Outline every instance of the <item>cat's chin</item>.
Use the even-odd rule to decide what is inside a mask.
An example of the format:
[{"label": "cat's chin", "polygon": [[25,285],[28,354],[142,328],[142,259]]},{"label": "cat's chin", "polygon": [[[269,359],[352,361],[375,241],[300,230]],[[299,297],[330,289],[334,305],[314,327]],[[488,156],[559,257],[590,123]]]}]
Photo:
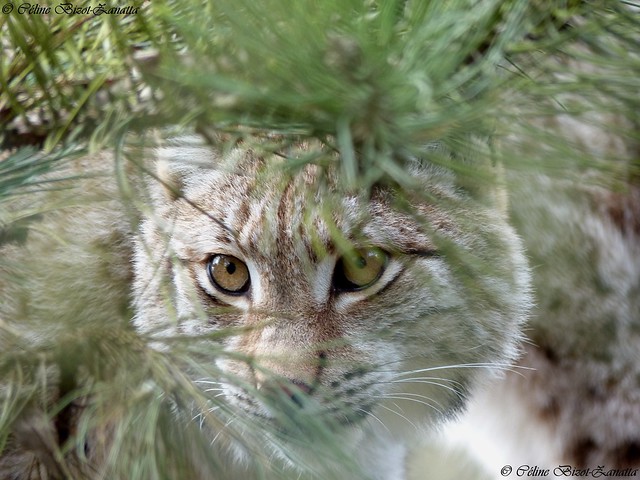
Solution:
[{"label": "cat's chin", "polygon": [[257,459],[268,458],[268,463],[273,470],[296,471],[306,478],[338,479],[397,479],[391,472],[402,471],[399,466],[404,458],[404,445],[395,439],[391,441],[386,428],[371,419],[370,415],[359,412],[336,414],[327,409],[313,410],[286,405],[269,417],[241,408],[248,427],[240,429],[228,446],[239,468],[251,470]]},{"label": "cat's chin", "polygon": [[330,401],[322,400],[307,396],[265,398],[257,399],[251,397],[235,395],[229,399],[230,403],[244,415],[253,419],[253,421],[266,429],[271,429],[285,436],[302,436],[307,437],[315,431],[322,430],[326,432],[342,433],[346,430],[358,429],[370,415],[372,406],[368,405],[361,405],[356,409],[350,406],[342,405]]},{"label": "cat's chin", "polygon": [[[362,474],[362,465],[358,456],[363,444],[367,439],[364,416],[353,415],[353,420],[344,418],[340,421],[329,412],[325,411],[324,415],[303,410],[292,412],[286,408],[275,416],[267,418],[247,412],[253,420],[251,429],[244,429],[238,437],[228,445],[238,465],[251,469],[256,458],[269,458],[270,468],[298,471],[305,474],[313,473],[313,478],[344,478],[345,472],[351,472],[347,478],[365,478]],[[289,411],[289,417],[282,419],[283,411]]]}]

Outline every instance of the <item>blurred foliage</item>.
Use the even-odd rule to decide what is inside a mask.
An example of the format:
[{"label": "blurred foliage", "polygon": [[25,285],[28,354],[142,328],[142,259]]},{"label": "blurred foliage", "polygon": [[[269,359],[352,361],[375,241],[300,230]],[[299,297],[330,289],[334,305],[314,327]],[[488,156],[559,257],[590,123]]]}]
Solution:
[{"label": "blurred foliage", "polygon": [[[385,177],[410,185],[403,162],[435,142],[458,154],[431,157],[463,173],[470,165],[453,161],[475,146],[471,138],[508,138],[516,132],[555,150],[545,161],[570,169],[576,162],[597,162],[522,119],[559,114],[590,118],[637,142],[640,111],[640,6],[623,1],[437,0],[230,0],[192,1],[132,1],[136,14],[31,14],[15,10],[0,15],[0,150],[13,150],[0,156],[0,245],[24,243],[29,225],[39,219],[37,211],[8,212],[12,196],[68,187],[69,176],[42,184],[41,175],[83,152],[116,146],[120,153],[127,133],[142,134],[158,127],[184,126],[210,138],[221,131],[232,138],[271,133],[318,139],[338,152],[346,184],[366,188]],[[87,311],[99,313],[80,329],[86,310],[57,311],[51,319],[73,318],[74,330],[45,349],[35,348],[23,331],[0,318],[0,451],[8,440],[8,427],[33,404],[47,404],[48,381],[62,385],[55,412],[70,410],[89,390],[97,400],[63,455],[75,450],[82,461],[84,436],[96,421],[119,421],[112,434],[120,448],[107,459],[114,478],[181,478],[190,468],[176,452],[186,452],[211,463],[202,469],[215,471],[224,460],[205,455],[206,441],[186,429],[176,434],[171,414],[187,415],[194,401],[201,413],[225,408],[194,388],[183,371],[194,368],[202,378],[219,378],[222,372],[198,371],[203,366],[183,364],[189,355],[172,357],[151,349],[125,326],[130,312],[114,301]],[[87,274],[55,263],[45,269],[62,291],[74,288],[73,276]],[[0,259],[0,284],[20,281],[20,257]],[[499,154],[506,165],[518,169],[539,158],[506,153]],[[262,441],[246,437],[247,421],[239,419],[231,430],[248,443]],[[596,115],[620,113],[628,121],[610,126]],[[60,247],[75,253],[74,236],[67,231]],[[319,426],[310,425],[310,439],[331,435]],[[219,425],[223,416],[206,415],[199,420]],[[120,328],[104,329],[113,318],[122,320]],[[345,455],[335,441],[329,455]],[[38,259],[32,259],[35,273],[43,269]],[[587,70],[574,67],[581,60],[591,65]],[[123,287],[119,299],[128,302],[127,291]],[[481,152],[493,160],[493,149]],[[192,425],[199,414],[184,423]],[[81,386],[78,378],[91,379]]]},{"label": "blurred foliage", "polygon": [[[597,93],[601,108],[638,112],[638,10],[628,2],[591,1],[533,2],[518,0],[423,2],[410,0],[301,2],[270,0],[259,2],[220,0],[208,2],[134,2],[138,13],[130,15],[19,14],[18,9],[0,16],[3,54],[0,58],[0,119],[5,147],[27,143],[44,143],[50,149],[73,133],[75,138],[91,138],[93,150],[124,131],[174,124],[199,125],[240,134],[259,129],[331,139],[341,152],[346,172],[352,180],[357,171],[369,171],[372,181],[395,170],[402,154],[436,140],[457,143],[470,133],[485,135],[506,119],[508,123],[523,112],[515,105],[554,108],[550,98],[565,92]],[[577,73],[544,62],[554,52],[573,58],[586,57],[601,70]],[[557,101],[570,112],[575,106]]]}]

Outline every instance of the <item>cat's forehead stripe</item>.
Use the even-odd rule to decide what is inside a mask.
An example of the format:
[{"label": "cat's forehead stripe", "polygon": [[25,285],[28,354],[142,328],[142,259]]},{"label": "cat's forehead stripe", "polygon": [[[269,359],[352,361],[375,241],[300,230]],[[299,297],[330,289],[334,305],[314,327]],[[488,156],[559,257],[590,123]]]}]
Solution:
[{"label": "cat's forehead stripe", "polygon": [[[351,195],[340,197],[330,190],[320,199],[318,183],[319,169],[308,167],[292,176],[274,168],[268,171],[260,170],[251,175],[245,170],[240,173],[205,169],[203,175],[208,178],[206,182],[200,181],[189,193],[189,199],[217,220],[207,220],[208,238],[223,248],[229,248],[233,245],[245,255],[273,258],[275,253],[315,264],[326,254],[336,251],[335,232],[357,245],[372,245],[406,253],[435,250],[430,232],[452,230],[452,220],[429,205],[416,205],[420,219],[410,213],[401,213],[392,208],[393,196],[381,189],[368,200]],[[221,197],[228,200],[222,206],[216,199]]]}]

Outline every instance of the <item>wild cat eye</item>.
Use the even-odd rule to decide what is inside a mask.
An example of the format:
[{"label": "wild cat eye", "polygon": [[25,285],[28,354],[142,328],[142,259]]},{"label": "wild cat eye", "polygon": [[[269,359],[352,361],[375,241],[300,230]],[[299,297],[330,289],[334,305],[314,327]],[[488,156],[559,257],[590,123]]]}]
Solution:
[{"label": "wild cat eye", "polygon": [[340,258],[336,265],[333,282],[336,289],[340,291],[355,291],[363,289],[375,283],[382,275],[388,262],[389,256],[386,252],[378,248],[363,248],[361,249],[356,249]]},{"label": "wild cat eye", "polygon": [[250,278],[248,269],[245,263],[233,256],[221,254],[217,254],[212,256],[207,265],[207,273],[210,281],[215,287],[224,293],[235,295],[242,294],[248,290],[250,283]]}]

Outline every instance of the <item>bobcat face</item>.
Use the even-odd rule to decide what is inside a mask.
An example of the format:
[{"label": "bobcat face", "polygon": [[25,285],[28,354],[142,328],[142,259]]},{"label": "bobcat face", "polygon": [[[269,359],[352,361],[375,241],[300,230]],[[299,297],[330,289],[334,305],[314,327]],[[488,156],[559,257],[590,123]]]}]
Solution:
[{"label": "bobcat face", "polygon": [[[448,412],[458,404],[478,372],[493,364],[504,364],[514,355],[519,325],[527,306],[527,271],[518,241],[497,210],[479,204],[455,187],[450,176],[416,165],[412,173],[422,181],[429,195],[408,192],[409,205],[401,206],[398,192],[390,187],[375,187],[369,196],[357,193],[340,193],[336,182],[312,165],[292,175],[269,159],[260,158],[249,149],[238,148],[223,158],[209,149],[182,147],[161,152],[172,159],[168,178],[180,186],[180,196],[171,196],[159,190],[155,193],[156,208],[144,224],[136,259],[137,329],[149,332],[177,333],[194,338],[194,342],[222,343],[226,352],[203,361],[215,363],[225,378],[211,380],[231,404],[258,418],[277,421],[279,404],[320,417],[337,425],[356,425],[366,421],[410,422],[412,417],[428,418]],[[480,265],[477,272],[459,265],[465,260]],[[233,332],[210,341],[205,336],[223,331]],[[307,147],[300,145],[293,155],[307,153]]]}]

